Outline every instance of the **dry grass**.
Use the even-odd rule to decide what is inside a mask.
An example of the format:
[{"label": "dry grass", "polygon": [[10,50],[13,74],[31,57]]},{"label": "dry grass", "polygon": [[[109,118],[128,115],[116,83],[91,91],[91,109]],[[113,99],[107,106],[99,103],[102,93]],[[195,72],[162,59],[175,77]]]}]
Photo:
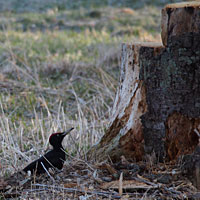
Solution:
[{"label": "dry grass", "polygon": [[[118,56],[115,51],[110,50],[110,56],[102,52],[96,66],[83,63],[69,63],[64,61],[56,63],[43,63],[41,67],[30,68],[27,66],[22,67],[17,65],[16,55],[13,54],[13,58],[9,66],[4,67],[4,71],[0,83],[1,96],[0,101],[0,154],[1,158],[0,169],[0,176],[6,177],[10,177],[10,175],[19,171],[34,159],[45,152],[49,148],[48,139],[50,134],[54,132],[66,130],[70,127],[75,127],[71,134],[64,139],[63,143],[67,156],[66,166],[71,166],[71,160],[86,160],[86,153],[90,147],[100,139],[108,125],[108,117],[109,117],[117,83],[116,79],[110,75],[102,67],[102,63],[106,66],[111,66],[111,62]],[[62,199],[67,198],[74,199],[90,197],[92,199],[110,196],[110,193],[93,192],[86,194],[84,188],[80,188],[76,185],[75,191],[69,192],[74,189],[63,189],[58,185],[60,174],[53,178],[56,182],[51,183],[51,178],[47,176],[35,180],[28,184],[24,189],[17,188],[22,199],[32,198],[35,199],[40,198],[49,199],[51,194],[51,199]],[[69,76],[60,80],[57,85],[52,87],[48,85],[44,86],[43,81],[38,74],[46,75],[48,78],[56,73],[66,74]],[[61,177],[65,177],[69,175],[72,170],[64,169]],[[2,195],[2,198],[9,197],[10,194],[16,194],[13,190],[9,190],[7,194]],[[8,74],[12,74],[16,78],[9,79]],[[30,79],[36,84],[30,85]],[[39,187],[37,183],[46,185]],[[14,180],[19,178],[14,177],[10,178]],[[48,187],[53,184],[53,188]],[[77,180],[74,176],[73,181]],[[27,180],[23,178],[22,182]],[[62,184],[67,183],[63,181]]]},{"label": "dry grass", "polygon": [[[22,169],[28,163],[36,158],[49,148],[48,143],[48,136],[54,132],[63,131],[70,127],[75,127],[74,131],[64,140],[63,144],[67,152],[72,156],[84,159],[85,155],[89,148],[99,140],[103,134],[108,124],[108,120],[114,99],[117,84],[119,60],[119,45],[110,46],[106,44],[99,44],[95,47],[91,46],[91,51],[96,50],[98,56],[89,63],[82,61],[71,61],[64,58],[56,61],[50,58],[54,56],[49,48],[45,50],[50,54],[43,60],[37,58],[40,54],[34,57],[34,61],[28,54],[28,52],[32,53],[31,46],[27,49],[26,44],[34,34],[29,32],[25,41],[21,40],[24,34],[16,33],[11,33],[5,29],[2,33],[5,39],[2,43],[2,47],[6,50],[2,55],[2,61],[0,71],[0,106],[0,155],[2,158],[0,165],[0,176],[6,176]],[[12,35],[21,39],[17,43],[13,40]],[[33,37],[40,37],[42,33],[38,33]],[[100,34],[93,31],[92,35]],[[55,33],[48,35],[53,37]],[[45,43],[41,45],[45,46]]]},{"label": "dry grass", "polygon": [[[101,77],[101,82],[91,78],[76,75],[85,67],[78,66],[77,68],[75,65],[71,76],[60,84],[59,88],[42,87],[38,81],[36,86],[27,86],[25,82],[6,80],[2,83],[4,92],[1,96],[0,105],[0,111],[1,115],[0,122],[0,145],[2,161],[1,162],[1,176],[7,173],[9,174],[20,170],[25,164],[45,152],[42,152],[48,148],[48,138],[51,133],[65,130],[70,127],[75,127],[75,129],[70,136],[65,139],[63,143],[66,149],[71,155],[75,155],[79,157],[85,155],[89,147],[97,142],[103,134],[107,125],[107,121],[111,108],[111,104],[106,103],[104,99],[110,99],[110,103],[113,99],[116,85],[109,76],[103,69],[97,68],[92,70]],[[22,119],[16,120],[16,114],[22,105],[18,105],[18,101],[24,99],[23,103],[30,101],[29,97],[34,93],[35,103],[27,110],[26,117],[22,117]],[[80,82],[87,82],[88,88],[81,96],[75,91],[74,86],[78,80]],[[68,99],[65,103],[66,106],[63,106],[62,98],[66,98],[66,95]],[[26,69],[22,69],[21,75],[26,76]],[[30,73],[33,80],[37,80],[34,74]],[[12,107],[8,113],[9,107],[9,103]],[[13,97],[13,92],[17,96]]]}]

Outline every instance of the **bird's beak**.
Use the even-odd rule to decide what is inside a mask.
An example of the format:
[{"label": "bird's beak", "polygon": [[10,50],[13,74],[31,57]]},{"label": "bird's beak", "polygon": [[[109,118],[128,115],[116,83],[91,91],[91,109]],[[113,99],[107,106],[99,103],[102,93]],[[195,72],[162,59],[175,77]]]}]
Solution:
[{"label": "bird's beak", "polygon": [[62,133],[62,136],[65,136],[69,134],[74,128],[71,128],[66,131]]}]

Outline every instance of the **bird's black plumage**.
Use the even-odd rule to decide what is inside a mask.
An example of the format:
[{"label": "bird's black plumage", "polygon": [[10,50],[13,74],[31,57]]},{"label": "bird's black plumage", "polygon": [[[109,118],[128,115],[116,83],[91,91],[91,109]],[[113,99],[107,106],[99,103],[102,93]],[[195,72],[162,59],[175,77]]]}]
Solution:
[{"label": "bird's black plumage", "polygon": [[[26,172],[31,171],[31,173],[42,174],[40,173],[45,173],[49,168],[53,168],[62,169],[64,162],[66,159],[64,150],[62,146],[62,142],[64,138],[73,128],[71,128],[65,132],[59,133],[54,133],[50,136],[49,141],[50,143],[53,147],[53,149],[48,152],[47,153],[31,163],[26,167],[22,170]],[[45,169],[46,167],[46,171]]]}]

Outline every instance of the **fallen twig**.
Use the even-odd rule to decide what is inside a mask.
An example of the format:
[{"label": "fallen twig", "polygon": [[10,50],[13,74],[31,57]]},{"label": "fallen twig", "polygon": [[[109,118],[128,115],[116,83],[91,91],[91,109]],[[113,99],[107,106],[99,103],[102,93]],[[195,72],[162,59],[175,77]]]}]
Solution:
[{"label": "fallen twig", "polygon": [[[63,190],[70,192],[77,192],[91,194],[103,196],[109,197],[117,199],[119,199],[122,197],[109,192],[105,192],[93,191],[87,191],[74,188],[68,188],[56,186],[47,185],[43,184],[33,184],[33,186],[37,186],[41,187],[54,189]],[[24,191],[29,192],[29,191],[24,190]]]}]

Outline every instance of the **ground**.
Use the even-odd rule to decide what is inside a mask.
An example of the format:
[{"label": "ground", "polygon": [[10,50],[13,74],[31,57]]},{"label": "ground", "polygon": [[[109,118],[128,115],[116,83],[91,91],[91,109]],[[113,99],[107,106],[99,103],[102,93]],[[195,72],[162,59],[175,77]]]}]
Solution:
[{"label": "ground", "polygon": [[160,41],[160,14],[162,6],[167,3],[178,2],[169,0],[157,1],[133,1],[129,0],[123,1],[96,0],[74,1],[64,0],[60,1],[50,0],[42,2],[38,0],[22,1],[14,0],[10,1],[0,1],[0,43],[0,139],[0,154],[1,158],[0,169],[0,177],[7,177],[25,167],[27,163],[41,155],[49,148],[48,137],[53,132],[65,130],[70,127],[76,127],[71,135],[66,138],[63,143],[68,157],[65,167],[75,159],[85,160],[88,149],[100,139],[108,125],[119,77],[120,53],[121,43],[139,41]]}]

